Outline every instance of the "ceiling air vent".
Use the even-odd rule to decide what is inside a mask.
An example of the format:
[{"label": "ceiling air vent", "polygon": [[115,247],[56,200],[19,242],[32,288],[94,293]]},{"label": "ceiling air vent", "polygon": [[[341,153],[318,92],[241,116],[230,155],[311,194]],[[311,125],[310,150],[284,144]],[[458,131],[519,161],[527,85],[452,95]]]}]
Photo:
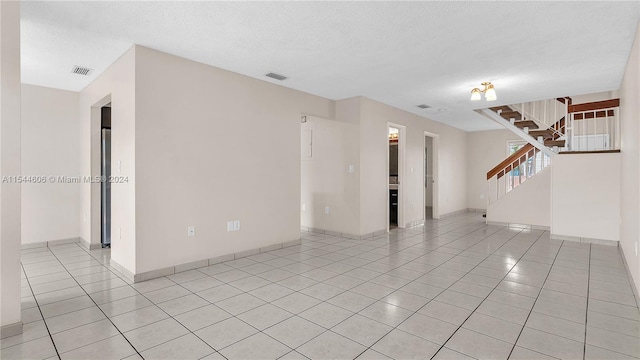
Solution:
[{"label": "ceiling air vent", "polygon": [[422,105],[417,105],[417,107],[422,109],[426,109],[430,108],[430,106],[425,104],[420,104]]},{"label": "ceiling air vent", "polygon": [[280,81],[287,79],[287,77],[279,74],[273,73],[272,72],[267,74],[266,75],[266,76]]},{"label": "ceiling air vent", "polygon": [[74,74],[77,74],[87,76],[91,74],[93,70],[93,69],[86,67],[85,67],[74,65],[71,72]]}]

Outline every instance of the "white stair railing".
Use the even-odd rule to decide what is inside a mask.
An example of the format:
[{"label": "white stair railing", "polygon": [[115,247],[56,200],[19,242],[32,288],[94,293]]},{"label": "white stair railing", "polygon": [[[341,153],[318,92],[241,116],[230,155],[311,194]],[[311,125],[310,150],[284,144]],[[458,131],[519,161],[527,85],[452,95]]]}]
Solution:
[{"label": "white stair railing", "polygon": [[511,191],[531,177],[538,173],[551,164],[551,158],[539,149],[529,144],[516,152],[492,169],[487,173],[488,191],[487,201],[489,205],[496,201]]},{"label": "white stair railing", "polygon": [[568,102],[564,103],[555,98],[553,99],[549,99],[510,105],[510,107],[519,112],[523,115],[523,119],[534,121],[540,129],[551,129],[554,133],[556,138],[562,140],[566,140],[564,128],[559,125],[562,118],[565,118],[565,124],[568,117]]},{"label": "white stair railing", "polygon": [[586,151],[588,152],[597,151],[620,150],[620,137],[619,99],[583,104],[572,105],[567,124],[567,151]]}]

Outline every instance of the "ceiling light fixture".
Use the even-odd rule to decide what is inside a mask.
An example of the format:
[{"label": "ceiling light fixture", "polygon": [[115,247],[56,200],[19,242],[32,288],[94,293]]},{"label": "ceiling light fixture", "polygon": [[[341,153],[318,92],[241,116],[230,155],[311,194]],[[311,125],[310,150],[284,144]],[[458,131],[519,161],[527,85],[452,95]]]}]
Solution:
[{"label": "ceiling light fixture", "polygon": [[494,86],[491,82],[482,82],[483,89],[475,88],[471,90],[471,101],[476,101],[481,100],[481,93],[485,93],[485,99],[488,101],[495,101],[497,98],[496,92]]}]

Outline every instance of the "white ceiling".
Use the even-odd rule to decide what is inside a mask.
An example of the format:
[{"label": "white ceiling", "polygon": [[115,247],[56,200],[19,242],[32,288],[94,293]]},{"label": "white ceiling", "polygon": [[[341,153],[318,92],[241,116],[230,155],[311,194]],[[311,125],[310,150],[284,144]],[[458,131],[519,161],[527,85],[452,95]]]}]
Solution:
[{"label": "white ceiling", "polygon": [[[22,1],[22,80],[26,83],[77,91],[84,88],[134,43],[299,90],[333,99],[341,99],[361,95],[469,131],[493,129],[496,125],[471,111],[475,108],[618,89],[638,24],[639,2],[287,2],[50,2]],[[470,90],[488,79],[496,85],[498,102],[469,102]],[[73,64],[96,69],[90,77],[70,74]],[[290,77],[282,82],[264,77],[269,71]],[[431,109],[418,109],[419,104],[431,105]]]}]

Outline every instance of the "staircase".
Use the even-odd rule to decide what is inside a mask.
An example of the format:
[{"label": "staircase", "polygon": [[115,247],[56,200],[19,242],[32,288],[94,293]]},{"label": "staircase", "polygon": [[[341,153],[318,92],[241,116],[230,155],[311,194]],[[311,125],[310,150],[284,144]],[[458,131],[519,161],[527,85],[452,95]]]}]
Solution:
[{"label": "staircase", "polygon": [[525,117],[517,110],[505,105],[495,107],[491,107],[490,110],[494,112],[505,120],[511,122],[511,124],[520,129],[532,137],[534,141],[542,142],[546,147],[553,148],[564,148],[566,144],[566,140],[564,139],[565,123],[565,117],[561,118],[558,122],[550,126],[546,126],[540,127],[539,123],[532,119]]},{"label": "staircase", "polygon": [[478,110],[476,112],[500,124],[529,143],[486,173],[489,184],[488,204],[495,202],[531,177],[540,172],[550,164],[552,158],[558,154],[605,152],[620,152],[619,99],[615,99],[574,105],[571,98],[566,97],[533,102],[499,106]]}]

